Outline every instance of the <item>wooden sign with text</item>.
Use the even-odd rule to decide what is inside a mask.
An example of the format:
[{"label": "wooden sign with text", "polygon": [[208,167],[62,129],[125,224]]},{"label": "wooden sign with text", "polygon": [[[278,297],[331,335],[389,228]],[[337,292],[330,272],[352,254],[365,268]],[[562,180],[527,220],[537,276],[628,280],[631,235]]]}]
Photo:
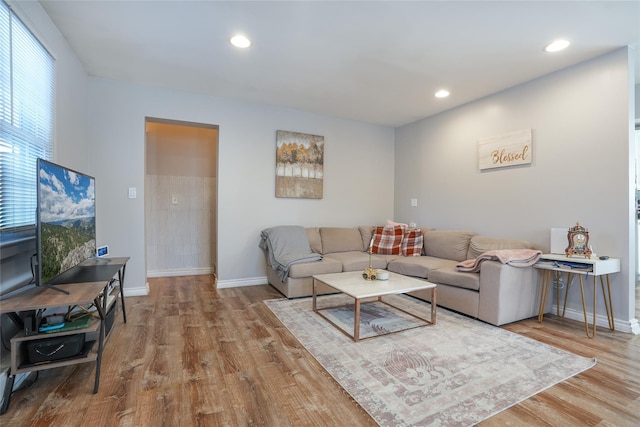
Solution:
[{"label": "wooden sign with text", "polygon": [[485,137],[478,140],[478,162],[480,170],[527,164],[532,164],[532,129],[525,129],[506,133],[498,136]]}]

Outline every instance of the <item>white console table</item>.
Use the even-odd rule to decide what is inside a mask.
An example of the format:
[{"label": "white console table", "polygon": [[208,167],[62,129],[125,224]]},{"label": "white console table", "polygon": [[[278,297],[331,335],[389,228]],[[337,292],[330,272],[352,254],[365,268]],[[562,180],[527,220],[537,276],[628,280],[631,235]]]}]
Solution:
[{"label": "white console table", "polygon": [[[543,275],[538,322],[542,322],[552,272],[567,273],[567,279],[562,314],[560,314],[560,289],[557,287],[557,313],[559,317],[564,317],[566,308],[568,291],[574,275],[578,275],[581,293],[586,336],[592,339],[596,333],[597,276],[599,277],[609,326],[610,330],[615,330],[614,316],[611,295],[609,274],[620,272],[620,260],[612,258],[604,260],[597,258],[590,259],[578,257],[568,257],[557,254],[543,254],[534,267],[543,271]],[[593,276],[594,289],[593,296],[592,328],[590,328],[587,316],[584,293],[583,278],[588,279],[589,275]],[[560,267],[558,262],[565,262],[579,264],[581,268],[570,268]],[[606,280],[606,292],[605,289],[605,278]]]}]

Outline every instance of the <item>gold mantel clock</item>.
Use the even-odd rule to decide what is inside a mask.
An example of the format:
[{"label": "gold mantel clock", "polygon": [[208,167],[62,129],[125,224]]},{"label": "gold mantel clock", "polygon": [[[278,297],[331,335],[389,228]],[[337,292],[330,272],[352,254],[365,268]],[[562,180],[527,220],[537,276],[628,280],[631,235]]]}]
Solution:
[{"label": "gold mantel clock", "polygon": [[568,246],[565,250],[565,254],[567,257],[576,256],[582,256],[588,259],[590,259],[592,252],[589,243],[589,231],[577,222],[574,227],[569,228],[567,236],[568,240]]}]

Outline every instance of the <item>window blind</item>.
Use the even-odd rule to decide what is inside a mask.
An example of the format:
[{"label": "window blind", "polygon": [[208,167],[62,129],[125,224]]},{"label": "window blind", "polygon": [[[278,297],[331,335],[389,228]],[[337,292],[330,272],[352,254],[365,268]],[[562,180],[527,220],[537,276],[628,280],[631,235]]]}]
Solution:
[{"label": "window blind", "polygon": [[36,163],[38,157],[51,160],[54,119],[54,87],[55,71],[53,58],[3,0],[0,4],[0,232],[15,231],[34,225],[37,193]]}]

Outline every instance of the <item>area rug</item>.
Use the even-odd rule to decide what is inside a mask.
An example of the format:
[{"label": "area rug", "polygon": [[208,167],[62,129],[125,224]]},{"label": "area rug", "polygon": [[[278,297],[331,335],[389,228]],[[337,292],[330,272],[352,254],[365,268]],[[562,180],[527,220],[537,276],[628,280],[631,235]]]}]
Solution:
[{"label": "area rug", "polygon": [[[264,302],[302,344],[352,397],[382,426],[471,426],[595,365],[596,360],[579,356],[528,338],[438,307],[436,325],[430,325],[379,336],[356,342],[313,311],[311,298],[290,300],[286,299],[269,300]],[[361,305],[361,336],[388,332],[391,327],[403,329],[417,320],[378,303]],[[349,297],[339,294],[319,297],[319,307],[348,305],[330,314],[330,310],[324,311],[346,331],[353,332],[353,307]],[[422,317],[430,310],[430,304],[405,296],[388,296],[384,298],[396,306]]]},{"label": "area rug", "polygon": [[[397,307],[387,304],[386,301],[392,299],[387,297],[384,303],[376,300],[361,305],[360,324],[360,339],[364,339],[426,325],[429,323],[423,319],[430,319],[430,304],[424,304],[423,312],[419,314],[419,318],[403,311],[407,308],[402,304]],[[354,333],[354,306],[351,300],[341,301],[342,305],[335,306],[332,304],[326,304],[327,299],[322,298],[322,302],[329,307],[324,308],[319,305],[322,310],[323,315],[332,322],[345,333],[352,337]],[[403,303],[405,301],[397,300]]]}]

